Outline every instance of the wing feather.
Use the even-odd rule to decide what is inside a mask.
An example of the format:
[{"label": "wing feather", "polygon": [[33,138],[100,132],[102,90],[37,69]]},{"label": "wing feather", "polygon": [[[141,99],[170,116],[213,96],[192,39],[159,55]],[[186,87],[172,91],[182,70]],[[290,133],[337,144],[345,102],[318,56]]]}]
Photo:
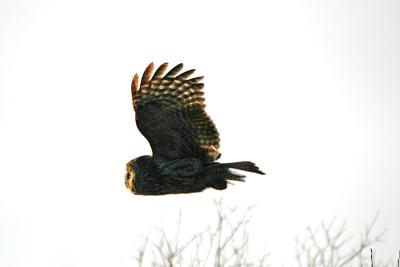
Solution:
[{"label": "wing feather", "polygon": [[154,64],[152,63],[150,63],[145,70],[142,77],[140,85],[139,94],[140,92],[140,88],[141,90],[143,85],[148,83],[150,80],[151,75],[154,67]]},{"label": "wing feather", "polygon": [[219,145],[219,134],[212,120],[205,111],[205,102],[203,89],[204,84],[199,82],[203,79],[203,76],[189,78],[196,71],[192,69],[179,74],[183,67],[183,64],[179,64],[174,67],[163,76],[162,75],[167,70],[168,63],[161,64],[152,76],[154,66],[152,62],[147,67],[143,74],[139,88],[137,88],[138,82],[138,77],[136,74],[132,82],[132,99],[136,114],[136,122],[139,129],[149,142],[152,148],[154,157],[159,158],[176,158],[197,157],[207,161],[212,161],[217,159],[221,155],[218,151]]},{"label": "wing feather", "polygon": [[132,97],[132,101],[135,109],[135,107],[137,98],[138,88],[139,75],[136,73],[133,78],[131,86]]},{"label": "wing feather", "polygon": [[192,78],[187,81],[194,83],[197,83],[203,79],[204,77],[205,76],[200,76],[198,77]]},{"label": "wing feather", "polygon": [[185,79],[187,78],[195,72],[195,69],[191,69],[191,70],[186,71],[182,73],[175,77],[177,79]]},{"label": "wing feather", "polygon": [[157,69],[152,77],[152,80],[156,79],[161,78],[161,77],[164,73],[168,66],[168,63],[166,62],[164,63]]},{"label": "wing feather", "polygon": [[170,70],[165,76],[166,77],[172,77],[178,73],[183,67],[183,64],[181,63],[177,65]]}]

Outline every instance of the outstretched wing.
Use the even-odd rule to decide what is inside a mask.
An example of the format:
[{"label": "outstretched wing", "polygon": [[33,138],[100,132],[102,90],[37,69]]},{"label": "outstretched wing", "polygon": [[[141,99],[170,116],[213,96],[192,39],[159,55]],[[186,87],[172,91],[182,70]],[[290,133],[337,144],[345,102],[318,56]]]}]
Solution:
[{"label": "outstretched wing", "polygon": [[139,85],[139,75],[135,75],[132,82],[132,100],[136,115],[136,123],[138,128],[150,143],[153,152],[153,156],[157,159],[167,159],[198,158],[204,161],[213,161],[219,158],[220,154],[218,151],[219,145],[219,135],[214,123],[205,111],[204,94],[202,90],[204,84],[199,82],[203,77],[189,78],[194,73],[194,69],[179,73],[183,67],[183,64],[177,65],[164,75],[169,63],[162,64],[152,76],[154,66],[151,62],[144,72]]}]

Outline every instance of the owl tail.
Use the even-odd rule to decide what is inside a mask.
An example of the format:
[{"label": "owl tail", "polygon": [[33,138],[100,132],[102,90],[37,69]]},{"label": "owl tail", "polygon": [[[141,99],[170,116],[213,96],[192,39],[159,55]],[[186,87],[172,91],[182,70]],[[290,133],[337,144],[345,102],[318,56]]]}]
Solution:
[{"label": "owl tail", "polygon": [[215,162],[207,166],[207,169],[209,185],[210,186],[215,189],[222,190],[227,187],[227,180],[243,181],[245,176],[240,174],[234,173],[229,170],[230,168],[234,169],[238,169],[244,171],[252,172],[260,174],[265,174],[253,163],[249,161],[241,161],[243,162],[223,163],[219,163]]},{"label": "owl tail", "polygon": [[239,161],[241,162],[226,163],[220,164],[228,168],[230,168],[237,169],[245,171],[252,172],[264,175],[265,173],[260,170],[259,169],[253,162],[247,161]]}]

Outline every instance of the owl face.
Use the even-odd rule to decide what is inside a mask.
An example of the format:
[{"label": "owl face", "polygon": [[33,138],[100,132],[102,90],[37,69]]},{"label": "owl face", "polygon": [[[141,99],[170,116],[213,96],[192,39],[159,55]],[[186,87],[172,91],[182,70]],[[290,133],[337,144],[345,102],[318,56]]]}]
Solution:
[{"label": "owl face", "polygon": [[125,184],[127,189],[128,189],[134,193],[135,193],[135,189],[134,185],[136,176],[136,173],[133,166],[134,166],[135,162],[135,160],[132,160],[126,164],[126,165]]},{"label": "owl face", "polygon": [[152,178],[152,174],[156,167],[153,160],[151,156],[141,156],[129,161],[126,165],[125,184],[128,189],[135,194],[145,194],[150,190],[149,187],[154,182]]}]

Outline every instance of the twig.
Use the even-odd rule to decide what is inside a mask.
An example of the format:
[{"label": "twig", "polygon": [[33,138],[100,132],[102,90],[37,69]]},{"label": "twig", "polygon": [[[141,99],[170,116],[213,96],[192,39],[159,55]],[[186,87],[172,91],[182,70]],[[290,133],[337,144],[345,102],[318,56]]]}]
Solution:
[{"label": "twig", "polygon": [[400,249],[399,251],[399,255],[397,261],[397,267],[400,267]]},{"label": "twig", "polygon": [[371,267],[374,267],[373,260],[373,251],[371,247],[370,249],[370,253]]}]

